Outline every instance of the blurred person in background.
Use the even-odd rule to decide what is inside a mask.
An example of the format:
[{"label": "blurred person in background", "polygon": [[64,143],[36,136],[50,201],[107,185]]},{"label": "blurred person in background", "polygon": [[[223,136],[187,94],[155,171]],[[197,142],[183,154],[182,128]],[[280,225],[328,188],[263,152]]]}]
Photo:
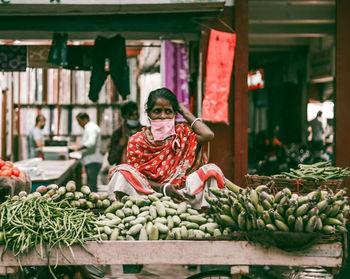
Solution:
[{"label": "blurred person in background", "polygon": [[126,149],[129,137],[141,130],[141,126],[139,120],[139,112],[138,107],[136,103],[132,101],[128,101],[121,106],[121,112],[122,120],[121,127],[114,131],[112,135],[111,140],[110,148],[108,156],[108,160],[111,165],[125,163],[127,162],[126,157]]},{"label": "blurred person in background", "polygon": [[141,130],[141,126],[139,120],[139,112],[138,107],[136,103],[132,101],[129,101],[124,103],[121,107],[121,126],[113,132],[111,138],[109,146],[109,151],[105,154],[101,172],[101,179],[103,184],[108,184],[108,172],[111,165],[117,165],[122,163],[126,163],[126,149],[128,140],[130,136]]},{"label": "blurred person in background", "polygon": [[100,128],[94,122],[90,121],[88,114],[84,112],[80,112],[76,117],[77,120],[80,126],[84,128],[83,136],[81,144],[73,148],[77,151],[82,151],[82,164],[84,167],[87,177],[87,183],[93,192],[97,192],[97,178],[102,165],[103,157],[100,151],[101,145],[101,135]]},{"label": "blurred person in background", "polygon": [[41,149],[45,144],[43,130],[45,126],[46,122],[46,118],[41,114],[40,114],[36,116],[35,125],[28,135],[28,158],[33,158],[38,157],[42,154]]},{"label": "blurred person in background", "polygon": [[324,146],[324,129],[322,123],[322,111],[318,111],[318,112],[315,118],[309,122],[309,131],[311,131],[311,147],[314,157],[316,158],[320,157],[322,151]]}]

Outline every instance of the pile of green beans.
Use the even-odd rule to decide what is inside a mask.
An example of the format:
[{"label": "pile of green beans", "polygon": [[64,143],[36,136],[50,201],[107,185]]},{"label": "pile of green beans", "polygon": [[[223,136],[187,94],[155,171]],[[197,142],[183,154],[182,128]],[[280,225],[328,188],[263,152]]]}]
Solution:
[{"label": "pile of green beans", "polygon": [[94,230],[97,218],[93,213],[72,207],[66,202],[59,203],[47,200],[39,195],[31,195],[31,196],[14,199],[8,198],[5,202],[0,205],[0,239],[6,245],[3,250],[2,257],[8,249],[12,250],[14,255],[20,263],[20,256],[24,253],[28,253],[33,247],[43,259],[45,255],[49,261],[50,252],[54,249],[61,252],[64,257],[68,260],[63,254],[61,246],[67,246],[70,250],[74,259],[74,255],[71,246],[74,244],[84,247],[84,243],[89,240],[101,240],[99,235],[95,235]]},{"label": "pile of green beans", "polygon": [[331,161],[321,162],[309,165],[303,164],[299,164],[299,169],[290,169],[290,172],[282,172],[281,174],[273,175],[273,177],[280,178],[294,178],[301,179],[318,181],[319,180],[323,181],[331,179],[341,179],[345,177],[350,175],[350,171],[346,168],[337,167],[331,166]]}]

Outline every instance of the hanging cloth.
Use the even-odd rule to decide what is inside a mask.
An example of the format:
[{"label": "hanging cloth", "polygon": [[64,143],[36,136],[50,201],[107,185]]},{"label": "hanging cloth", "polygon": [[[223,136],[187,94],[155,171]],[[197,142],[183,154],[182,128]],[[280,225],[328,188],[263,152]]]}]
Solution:
[{"label": "hanging cloth", "polygon": [[68,46],[67,53],[67,65],[63,68],[74,70],[81,70],[90,71],[92,68],[92,66],[93,46]]},{"label": "hanging cloth", "polygon": [[96,38],[93,51],[93,67],[90,82],[89,97],[91,101],[96,102],[98,98],[101,89],[106,79],[108,74],[110,74],[117,90],[125,101],[127,95],[130,94],[129,75],[129,70],[127,62],[125,38],[118,34],[112,38],[106,38],[99,36]]},{"label": "hanging cloth", "polygon": [[[187,49],[185,44],[178,43],[174,43],[170,41],[164,41],[162,44],[162,56],[161,70],[163,81],[163,86],[171,90],[176,95],[179,102],[184,104],[189,109],[189,88],[188,84],[189,76],[189,69],[188,56]],[[176,121],[180,121],[184,122],[185,120],[182,115],[177,115]]]},{"label": "hanging cloth", "polygon": [[67,46],[68,34],[66,33],[54,33],[53,36],[52,42],[49,53],[47,62],[54,65],[59,66],[63,66],[67,65]]},{"label": "hanging cloth", "polygon": [[211,30],[209,40],[208,52],[206,66],[206,76],[205,95],[203,103],[202,119],[213,122],[224,122],[228,123],[228,101],[230,89],[231,76],[233,64],[236,41],[236,34],[229,33]]},{"label": "hanging cloth", "polygon": [[5,45],[0,45],[0,70],[2,71],[15,72],[21,71],[25,72],[27,67],[27,46]]},{"label": "hanging cloth", "polygon": [[48,64],[47,62],[50,49],[50,46],[46,45],[29,45],[28,48],[28,67],[31,68],[53,68],[52,64]]}]

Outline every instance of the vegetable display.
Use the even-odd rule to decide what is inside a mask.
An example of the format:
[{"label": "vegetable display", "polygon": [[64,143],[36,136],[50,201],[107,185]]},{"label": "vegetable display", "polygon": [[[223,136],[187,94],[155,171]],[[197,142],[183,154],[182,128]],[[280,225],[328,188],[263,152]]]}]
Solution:
[{"label": "vegetable display", "polygon": [[97,218],[93,213],[72,207],[65,201],[58,202],[54,202],[40,196],[41,195],[37,192],[27,195],[22,194],[21,198],[8,198],[5,202],[0,205],[0,241],[5,244],[2,254],[2,257],[8,249],[12,250],[14,255],[20,263],[20,255],[28,252],[32,247],[36,249],[41,258],[45,256],[49,259],[50,252],[54,249],[60,250],[63,256],[62,245],[70,248],[74,244],[84,247],[84,243],[89,240],[100,240],[99,236],[94,234],[95,222]]},{"label": "vegetable display", "polygon": [[218,225],[208,214],[200,213],[184,202],[179,204],[173,202],[170,197],[165,197],[158,193],[155,193],[150,195],[136,198],[129,196],[124,196],[121,201],[114,201],[111,206],[106,209],[105,214],[99,217],[96,224],[103,240],[169,240],[192,239],[200,239],[209,238],[213,236],[220,236],[222,233]]},{"label": "vegetable display", "polygon": [[341,179],[345,177],[350,175],[350,170],[349,172],[347,168],[343,168],[331,166],[331,161],[321,162],[309,165],[299,164],[297,169],[290,169],[290,172],[283,172],[280,174],[273,175],[273,177],[278,178],[293,178],[309,180],[318,181],[318,180],[323,181],[333,179]]},{"label": "vegetable display", "polygon": [[234,230],[246,231],[255,230],[295,232],[313,232],[318,231],[328,234],[332,234],[338,232],[346,232],[345,224],[346,222],[346,217],[349,213],[348,199],[345,195],[345,190],[341,190],[336,193],[329,189],[324,189],[320,188],[312,192],[305,196],[301,196],[291,193],[290,189],[285,188],[273,195],[268,187],[264,185],[259,186],[255,189],[249,188],[243,189],[231,183],[226,183],[227,189],[223,191],[215,189],[208,189],[215,195],[215,199],[206,195],[206,200],[212,205],[211,210],[217,222],[224,227],[228,227]]},{"label": "vegetable display", "polygon": [[66,186],[59,186],[55,184],[51,184],[47,186],[39,186],[35,191],[39,193],[45,198],[55,201],[60,201],[64,200],[68,201],[72,206],[83,209],[91,209],[95,208],[100,209],[106,209],[116,198],[110,198],[107,193],[100,194],[95,192],[91,192],[90,188],[86,185],[81,187],[80,191],[76,191],[76,183],[72,180],[67,182]]},{"label": "vegetable display", "polygon": [[[19,262],[21,254],[25,254],[34,248],[42,258],[50,259],[50,254],[53,250],[61,254],[69,261],[63,253],[62,246],[68,247],[74,257],[72,245],[79,245],[83,247],[86,241],[151,240],[210,240],[219,239],[223,236],[231,237],[232,231],[262,231],[273,232],[277,231],[333,234],[346,232],[346,218],[350,210],[344,188],[336,192],[323,186],[303,196],[291,192],[288,187],[279,191],[274,187],[263,185],[253,188],[242,188],[226,179],[224,189],[209,188],[209,193],[205,197],[210,206],[209,212],[203,213],[193,208],[185,202],[177,204],[170,198],[158,193],[137,197],[125,196],[119,201],[104,194],[93,193],[88,186],[82,186],[79,192],[74,181],[69,181],[64,187],[54,184],[38,187],[34,193],[28,194],[24,191],[0,204],[0,243],[4,244],[2,256],[10,249]],[[299,165],[300,170],[292,172],[301,178],[334,179],[350,174],[346,169],[332,167],[327,163],[318,163],[311,165]],[[96,208],[100,209],[99,214],[90,210]]]}]

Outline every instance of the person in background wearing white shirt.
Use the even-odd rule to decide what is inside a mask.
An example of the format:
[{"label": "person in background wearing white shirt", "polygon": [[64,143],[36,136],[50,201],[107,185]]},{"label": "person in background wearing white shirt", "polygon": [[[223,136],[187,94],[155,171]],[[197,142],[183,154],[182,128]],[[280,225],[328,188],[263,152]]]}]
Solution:
[{"label": "person in background wearing white shirt", "polygon": [[75,148],[77,151],[80,150],[82,151],[82,165],[84,166],[87,177],[87,183],[93,192],[97,192],[97,180],[98,174],[102,166],[103,156],[100,151],[101,143],[101,137],[100,128],[94,122],[90,121],[88,114],[84,112],[80,112],[76,117],[77,120],[80,126],[84,128],[84,131],[81,145]]},{"label": "person in background wearing white shirt", "polygon": [[38,157],[41,153],[41,149],[45,144],[44,140],[43,127],[44,129],[46,122],[46,118],[42,115],[40,114],[36,116],[35,125],[28,135],[28,158],[33,158]]}]

